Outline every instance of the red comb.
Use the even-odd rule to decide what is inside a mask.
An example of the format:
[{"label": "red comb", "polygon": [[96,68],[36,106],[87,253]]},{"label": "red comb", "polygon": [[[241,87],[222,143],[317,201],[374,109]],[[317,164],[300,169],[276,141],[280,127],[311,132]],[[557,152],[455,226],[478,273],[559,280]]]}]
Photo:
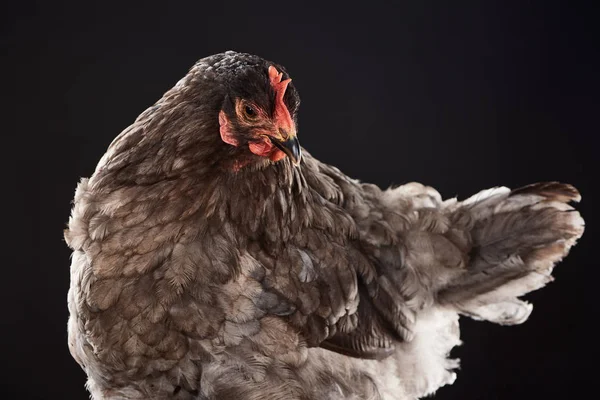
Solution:
[{"label": "red comb", "polygon": [[293,134],[292,131],[294,125],[286,105],[283,100],[287,88],[292,79],[288,79],[282,81],[283,73],[281,73],[272,65],[268,67],[268,72],[271,86],[275,92],[276,96],[275,101],[275,118],[282,128],[286,130],[288,134]]},{"label": "red comb", "polygon": [[288,85],[291,81],[291,79],[287,79],[282,82],[283,73],[278,72],[274,66],[270,66],[268,70],[271,85],[277,95],[277,100],[283,101],[283,98]]}]

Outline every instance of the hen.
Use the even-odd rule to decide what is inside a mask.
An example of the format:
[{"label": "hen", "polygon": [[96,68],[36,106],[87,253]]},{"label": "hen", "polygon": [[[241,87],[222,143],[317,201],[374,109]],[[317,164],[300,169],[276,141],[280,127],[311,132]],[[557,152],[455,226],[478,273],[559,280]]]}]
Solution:
[{"label": "hen", "polygon": [[70,352],[88,375],[87,386],[94,399],[417,399],[453,382],[458,361],[447,358],[451,349],[459,343],[459,314],[506,325],[524,323],[533,307],[518,298],[550,281],[553,267],[583,233],[583,219],[568,203],[581,199],[576,189],[564,183],[538,183],[515,190],[502,187],[485,190],[464,201],[444,200],[435,189],[414,182],[385,190],[349,178],[334,167],[322,163],[300,148],[296,133],[299,96],[284,67],[253,55],[228,51],[199,60],[189,73],[113,141],[91,177],[79,182],[65,238],[72,251],[68,331]]}]

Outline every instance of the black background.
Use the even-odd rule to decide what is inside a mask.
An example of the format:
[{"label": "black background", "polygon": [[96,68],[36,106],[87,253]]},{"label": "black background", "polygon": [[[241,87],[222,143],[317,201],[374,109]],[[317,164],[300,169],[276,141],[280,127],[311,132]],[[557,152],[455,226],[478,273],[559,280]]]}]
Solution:
[{"label": "black background", "polygon": [[335,165],[351,176],[383,186],[416,180],[436,187],[444,197],[465,197],[478,190],[497,185],[517,186],[537,181],[558,180],[575,184],[584,196],[579,207],[587,223],[585,236],[555,272],[556,282],[526,297],[536,304],[530,320],[522,326],[504,327],[462,319],[462,337],[466,344],[452,352],[463,360],[457,383],[438,392],[434,399],[469,399],[580,398],[597,383],[592,373],[597,367],[597,267],[594,238],[597,233],[599,101],[598,16],[583,2],[524,1],[438,2],[412,1],[386,6],[369,1],[359,7],[348,3],[308,9],[301,3],[162,2],[161,4],[50,2],[1,6],[2,82],[2,198],[10,204],[4,208],[2,266],[2,398],[39,399],[86,399],[83,373],[67,352],[66,331],[70,253],[62,237],[76,183],[81,176],[89,176],[111,140],[182,77],[198,58],[230,49],[254,53],[287,66],[302,97],[299,136],[304,147],[321,160]]}]

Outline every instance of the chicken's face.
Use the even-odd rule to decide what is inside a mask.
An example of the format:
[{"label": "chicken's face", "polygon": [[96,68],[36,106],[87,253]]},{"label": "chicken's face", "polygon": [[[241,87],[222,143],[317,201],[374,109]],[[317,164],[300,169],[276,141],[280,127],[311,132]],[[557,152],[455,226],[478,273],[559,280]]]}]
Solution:
[{"label": "chicken's face", "polygon": [[263,68],[257,68],[246,71],[238,76],[229,84],[228,93],[219,114],[220,135],[223,142],[233,146],[246,148],[253,154],[276,162],[287,156],[298,166],[301,158],[301,149],[297,137],[295,115],[299,100],[294,88],[290,86],[291,78],[283,79],[283,73],[271,64],[267,69]]}]

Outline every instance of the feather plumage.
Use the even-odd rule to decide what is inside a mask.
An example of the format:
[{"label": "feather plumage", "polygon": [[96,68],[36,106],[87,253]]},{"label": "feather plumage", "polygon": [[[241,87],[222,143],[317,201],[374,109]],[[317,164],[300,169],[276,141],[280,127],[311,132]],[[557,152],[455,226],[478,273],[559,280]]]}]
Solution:
[{"label": "feather plumage", "polygon": [[[65,239],[73,251],[69,296],[69,349],[88,374],[88,387],[94,399],[342,399],[416,399],[453,382],[458,361],[446,358],[459,341],[458,314],[503,324],[524,323],[532,308],[518,297],[551,281],[551,270],[583,233],[583,220],[568,203],[581,197],[573,187],[558,183],[536,184],[512,191],[503,187],[486,190],[462,202],[455,199],[444,200],[436,190],[415,182],[386,190],[348,178],[336,168],[317,161],[305,150],[298,168],[287,157],[275,162],[247,150],[256,139],[244,123],[235,120],[233,104],[241,99],[265,105],[264,115],[268,115],[276,99],[267,74],[273,64],[283,79],[290,79],[284,68],[251,55],[228,52],[200,60],[183,79],[114,140],[91,177],[79,182]],[[288,82],[285,93],[277,95],[278,116],[287,109],[295,122],[299,99],[293,84]],[[230,120],[228,135],[239,135],[225,144],[219,135],[220,109]]]}]

